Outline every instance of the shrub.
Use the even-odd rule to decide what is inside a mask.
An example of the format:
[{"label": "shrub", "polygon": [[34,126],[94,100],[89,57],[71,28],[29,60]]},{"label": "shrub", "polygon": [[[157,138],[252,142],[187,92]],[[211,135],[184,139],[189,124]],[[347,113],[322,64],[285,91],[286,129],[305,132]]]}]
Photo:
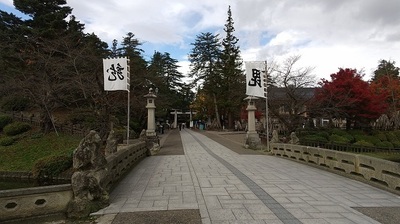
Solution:
[{"label": "shrub", "polygon": [[350,140],[344,136],[340,136],[336,134],[334,134],[330,136],[329,139],[331,142],[336,143],[340,143],[345,144],[350,142]]},{"label": "shrub", "polygon": [[378,138],[382,141],[387,141],[387,138],[385,133],[381,131],[375,131],[374,130],[373,135]]},{"label": "shrub", "polygon": [[374,147],[374,145],[372,143],[362,140],[355,142],[354,145],[361,146],[370,147]]},{"label": "shrub", "polygon": [[396,141],[394,142],[390,142],[393,144],[394,148],[398,148],[396,149],[400,148],[400,141]]},{"label": "shrub", "polygon": [[393,132],[386,132],[387,141],[392,142],[394,142],[399,141],[399,140],[395,133]]},{"label": "shrub", "polygon": [[378,138],[374,136],[364,135],[357,135],[353,137],[356,139],[354,140],[359,141],[365,141],[370,143],[374,145],[376,145],[382,141]]},{"label": "shrub", "polygon": [[334,134],[339,135],[344,135],[348,133],[344,130],[335,128],[336,129],[331,129],[330,132],[332,136]]},{"label": "shrub", "polygon": [[352,142],[354,141],[354,137],[350,134],[344,130],[338,129],[334,129],[331,131],[331,135],[337,135],[343,137],[347,139],[347,142]]},{"label": "shrub", "polygon": [[376,143],[376,147],[389,148],[394,148],[393,144],[391,142],[387,141],[382,141],[384,142],[381,142],[377,144]]},{"label": "shrub", "polygon": [[28,108],[29,104],[29,100],[28,99],[16,96],[14,97],[10,97],[6,99],[2,102],[1,108],[7,111],[23,111]]},{"label": "shrub", "polygon": [[33,139],[39,139],[43,137],[44,135],[44,133],[40,132],[35,133],[31,134],[30,138]]},{"label": "shrub", "polygon": [[398,137],[396,138],[400,139],[400,130],[396,130],[392,132]]},{"label": "shrub", "polygon": [[31,128],[31,127],[28,123],[22,122],[15,122],[7,125],[3,128],[4,133],[9,136],[14,136],[25,132],[30,130]]},{"label": "shrub", "polygon": [[330,138],[329,137],[329,133],[325,131],[319,131],[321,132],[317,132],[316,135],[323,137],[326,139]]},{"label": "shrub", "polygon": [[13,144],[15,140],[13,138],[9,137],[2,137],[4,138],[0,138],[0,146],[8,146]]},{"label": "shrub", "polygon": [[51,156],[40,159],[36,162],[33,168],[32,172],[34,177],[40,179],[46,179],[60,175],[63,172],[67,170],[72,167],[73,163],[72,156],[69,156],[64,155],[60,156]]},{"label": "shrub", "polygon": [[116,136],[117,142],[118,144],[122,144],[124,139],[126,139],[127,134],[126,129],[118,128],[114,128],[115,138]]},{"label": "shrub", "polygon": [[317,135],[309,135],[302,137],[301,140],[308,141],[316,142],[327,143],[328,141],[327,139],[321,136]]},{"label": "shrub", "polygon": [[366,134],[363,130],[357,129],[351,129],[353,130],[349,130],[348,133],[353,136],[358,135],[366,135]]},{"label": "shrub", "polygon": [[7,115],[0,115],[0,129],[1,131],[4,127],[12,122],[12,117]]}]

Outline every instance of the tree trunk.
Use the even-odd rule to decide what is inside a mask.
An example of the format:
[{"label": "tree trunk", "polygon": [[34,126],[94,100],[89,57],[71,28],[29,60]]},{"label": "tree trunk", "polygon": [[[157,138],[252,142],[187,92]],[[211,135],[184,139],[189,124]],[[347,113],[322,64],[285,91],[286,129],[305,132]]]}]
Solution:
[{"label": "tree trunk", "polygon": [[51,119],[51,115],[46,108],[42,108],[40,113],[41,119],[40,117],[41,127],[41,131],[45,133],[49,133],[53,128],[52,120]]},{"label": "tree trunk", "polygon": [[227,128],[232,129],[233,129],[234,125],[233,124],[233,116],[231,111],[229,112],[228,113],[228,121]]},{"label": "tree trunk", "polygon": [[219,114],[216,95],[217,94],[213,93],[213,97],[215,110],[215,114],[217,123],[217,128],[220,129],[221,127],[220,115]]},{"label": "tree trunk", "polygon": [[352,120],[347,118],[346,121],[346,130],[350,130],[351,129],[352,121]]}]

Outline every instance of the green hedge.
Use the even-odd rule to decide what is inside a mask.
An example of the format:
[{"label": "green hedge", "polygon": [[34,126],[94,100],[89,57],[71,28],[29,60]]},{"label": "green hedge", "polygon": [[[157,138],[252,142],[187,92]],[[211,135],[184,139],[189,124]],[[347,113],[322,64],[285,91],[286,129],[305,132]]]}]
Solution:
[{"label": "green hedge", "polygon": [[392,131],[388,131],[374,130],[368,133],[361,130],[350,130],[348,131],[340,129],[331,129],[333,130],[314,131],[310,130],[302,131],[300,136],[300,140],[305,142],[308,141],[320,142],[324,143],[328,142],[340,144],[351,144],[365,146],[373,147],[390,148],[400,148],[400,130]]},{"label": "green hedge", "polygon": [[319,131],[321,132],[317,132],[316,135],[323,137],[326,139],[329,139],[330,134],[328,132],[324,131]]},{"label": "green hedge", "polygon": [[394,148],[400,148],[400,141],[393,141],[395,142],[390,142],[393,144]]},{"label": "green hedge", "polygon": [[387,141],[388,140],[386,134],[382,132],[376,132],[374,136],[375,136],[381,140],[382,141]]},{"label": "green hedge", "polygon": [[45,179],[53,177],[56,177],[62,173],[72,167],[73,163],[72,156],[69,156],[64,155],[60,156],[52,156],[43,158],[38,160],[35,164],[32,171],[34,177],[40,179]]},{"label": "green hedge", "polygon": [[397,137],[400,141],[400,130],[396,130],[392,132],[397,136]]},{"label": "green hedge", "polygon": [[386,133],[387,141],[392,142],[400,141],[399,140],[399,139],[394,132],[388,132]]},{"label": "green hedge", "polygon": [[323,143],[327,143],[328,141],[327,139],[319,135],[309,135],[302,138],[305,141],[314,141]]},{"label": "green hedge", "polygon": [[336,134],[334,134],[330,136],[329,137],[330,142],[335,143],[339,143],[343,144],[350,143],[350,142],[349,138],[345,136],[341,136]]},{"label": "green hedge", "polygon": [[340,136],[347,139],[346,143],[354,142],[354,137],[349,133],[344,130],[338,129],[333,129],[331,132],[331,136],[334,135]]},{"label": "green hedge", "polygon": [[355,142],[354,145],[361,146],[370,147],[374,147],[374,145],[372,143],[362,140]]},{"label": "green hedge", "polygon": [[31,128],[31,127],[28,123],[22,122],[14,122],[7,125],[3,128],[4,133],[9,136],[14,136],[25,132],[30,130]]},{"label": "green hedge", "polygon": [[0,129],[1,131],[4,127],[12,122],[12,117],[7,115],[0,115]]},{"label": "green hedge", "polygon": [[383,142],[378,142],[380,143],[376,144],[377,147],[388,148],[394,148],[394,147],[392,143],[388,141],[381,141]]},{"label": "green hedge", "polygon": [[15,140],[11,137],[2,137],[4,138],[0,138],[0,146],[8,146],[13,144]]},{"label": "green hedge", "polygon": [[1,108],[6,111],[22,111],[26,110],[29,106],[29,100],[25,98],[16,96],[12,97],[9,97],[3,100],[3,101],[1,104]]},{"label": "green hedge", "polygon": [[355,136],[354,136],[356,141],[365,141],[370,143],[376,146],[377,144],[381,142],[381,141],[378,137],[366,135],[357,135]]}]

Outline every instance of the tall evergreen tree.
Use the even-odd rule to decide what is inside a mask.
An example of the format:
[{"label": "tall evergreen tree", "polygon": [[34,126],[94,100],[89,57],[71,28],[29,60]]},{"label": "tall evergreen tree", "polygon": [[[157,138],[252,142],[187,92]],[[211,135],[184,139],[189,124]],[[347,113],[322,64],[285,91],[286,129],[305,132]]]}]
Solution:
[{"label": "tall evergreen tree", "polygon": [[111,51],[111,56],[114,57],[118,57],[120,54],[118,47],[118,42],[115,38],[112,42]]},{"label": "tall evergreen tree", "polygon": [[387,76],[386,77],[390,76],[391,78],[400,79],[399,72],[400,72],[400,68],[395,66],[395,61],[391,61],[381,60],[379,62],[378,68],[374,71],[374,75],[372,78],[373,81],[377,80],[383,76]]},{"label": "tall evergreen tree", "polygon": [[240,54],[240,50],[238,44],[239,39],[233,34],[235,30],[230,5],[227,13],[228,15],[224,30],[226,35],[222,42],[223,49],[220,57],[219,70],[220,74],[221,72],[223,90],[224,90],[223,94],[220,99],[226,116],[224,116],[228,118],[228,122],[225,122],[229,128],[233,127],[233,121],[234,117],[239,117],[240,107],[243,103],[243,99],[245,98],[245,77],[242,70],[242,65],[243,63]]},{"label": "tall evergreen tree", "polygon": [[8,57],[2,57],[11,73],[6,78],[8,84],[7,89],[19,93],[30,100],[33,106],[39,109],[44,132],[50,131],[53,127],[52,121],[54,109],[62,108],[90,107],[95,110],[97,100],[104,98],[102,80],[100,76],[102,72],[101,58],[107,57],[107,45],[94,34],[83,34],[84,26],[72,15],[67,19],[72,10],[63,0],[49,0],[39,1],[15,0],[14,4],[17,9],[30,17],[25,20],[8,17],[3,17],[0,27],[8,27],[7,39],[13,48]]},{"label": "tall evergreen tree", "polygon": [[182,85],[182,78],[184,77],[182,73],[178,71],[179,65],[177,64],[178,60],[171,58],[170,54],[166,52],[162,53],[156,51],[153,55],[151,59],[149,67],[149,71],[155,79],[159,80],[152,81],[157,87],[162,88],[163,86],[168,90],[175,90],[179,89]]},{"label": "tall evergreen tree", "polygon": [[179,66],[177,60],[172,58],[169,53],[162,53],[155,51],[150,61],[148,69],[148,73],[149,79],[154,87],[158,89],[159,93],[157,107],[161,110],[158,110],[158,116],[163,117],[167,116],[167,109],[173,108],[188,109],[187,103],[183,103],[181,100],[183,95],[185,91],[182,92],[183,87],[182,80],[183,76],[181,72],[178,71]]},{"label": "tall evergreen tree", "polygon": [[391,61],[381,60],[377,68],[374,72],[374,76],[372,78],[370,85],[374,92],[378,94],[382,94],[386,95],[386,100],[389,106],[387,113],[390,117],[391,116],[397,113],[400,107],[400,101],[399,103],[400,95],[400,84],[399,67],[395,67],[395,61]]},{"label": "tall evergreen tree", "polygon": [[128,32],[121,42],[121,48],[119,48],[117,52],[121,54],[117,56],[125,56],[129,58],[130,74],[130,82],[131,112],[131,125],[135,129],[140,130],[145,127],[146,123],[145,123],[147,112],[145,107],[145,103],[143,99],[143,95],[147,94],[151,86],[151,82],[147,74],[147,63],[142,54],[143,51],[140,47],[142,44],[135,36],[132,32]]},{"label": "tall evergreen tree", "polygon": [[37,35],[42,38],[55,38],[57,34],[64,32],[68,27],[68,21],[64,20],[71,14],[72,8],[66,5],[66,0],[14,0],[14,5],[16,9],[25,14],[31,17],[24,22],[28,28],[27,32],[32,34]]},{"label": "tall evergreen tree", "polygon": [[49,0],[39,1],[15,0],[14,4],[17,9],[31,18],[23,20],[21,25],[14,27],[19,30],[18,37],[12,42],[17,46],[13,55],[19,62],[18,67],[14,67],[14,75],[8,81],[13,82],[15,87],[33,102],[41,111],[40,113],[44,131],[48,131],[53,128],[52,121],[52,113],[54,109],[58,107],[65,96],[66,89],[71,86],[66,85],[66,81],[70,75],[64,62],[69,56],[67,53],[71,48],[79,46],[79,42],[83,36],[83,25],[77,22],[73,16],[68,20],[65,18],[71,13],[72,9],[66,5],[66,1],[62,0]]},{"label": "tall evergreen tree", "polygon": [[220,116],[218,107],[217,98],[221,93],[221,86],[222,86],[220,73],[218,71],[218,64],[220,59],[221,53],[221,44],[218,35],[214,35],[209,32],[201,33],[201,34],[197,36],[195,42],[191,44],[194,46],[192,50],[189,55],[190,67],[191,68],[189,76],[195,78],[194,83],[196,83],[199,81],[203,81],[203,88],[205,93],[212,99],[214,107],[214,117],[216,120],[216,128],[220,128],[221,126]]},{"label": "tall evergreen tree", "polygon": [[21,27],[23,26],[23,21],[12,13],[10,14],[6,12],[0,10],[0,67],[1,71],[0,78],[0,96],[4,96],[6,92],[15,92],[10,90],[10,84],[7,79],[12,77],[15,73],[15,68],[19,68],[24,63],[17,57],[16,53],[20,47],[21,44],[25,41],[22,37],[23,35]]}]

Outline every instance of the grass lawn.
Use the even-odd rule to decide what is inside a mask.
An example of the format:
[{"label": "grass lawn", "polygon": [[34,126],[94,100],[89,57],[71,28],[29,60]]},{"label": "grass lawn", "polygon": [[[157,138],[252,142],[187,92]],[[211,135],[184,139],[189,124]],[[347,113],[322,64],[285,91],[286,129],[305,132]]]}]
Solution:
[{"label": "grass lawn", "polygon": [[67,155],[71,154],[78,145],[82,137],[60,134],[58,136],[54,133],[43,135],[31,132],[28,132],[19,137],[19,139],[10,146],[0,146],[0,171],[31,171],[36,161],[39,159],[50,156]]}]

